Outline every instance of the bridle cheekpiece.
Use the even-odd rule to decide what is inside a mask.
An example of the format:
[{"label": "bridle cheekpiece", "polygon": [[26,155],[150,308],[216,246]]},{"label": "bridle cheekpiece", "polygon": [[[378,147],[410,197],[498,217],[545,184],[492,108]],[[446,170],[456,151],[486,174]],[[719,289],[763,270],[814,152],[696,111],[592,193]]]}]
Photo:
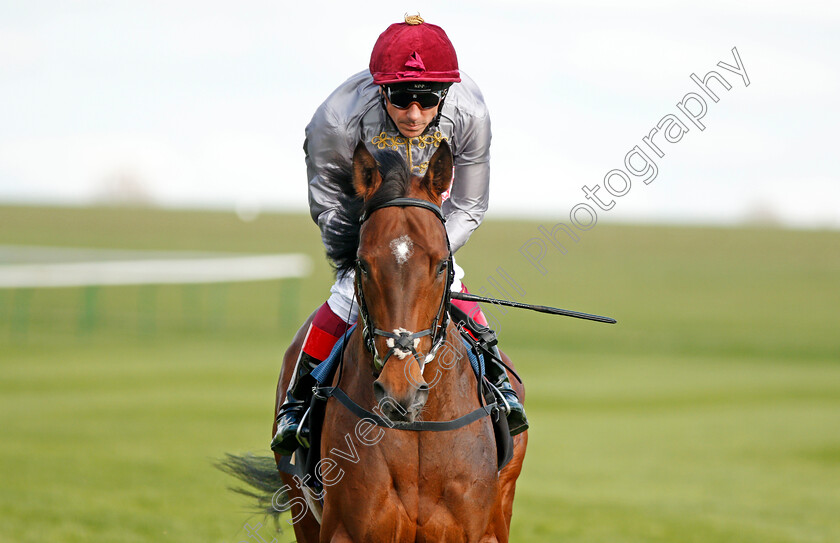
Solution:
[{"label": "bridle cheekpiece", "polygon": [[[425,364],[433,360],[446,338],[446,332],[449,322],[450,289],[454,279],[454,270],[452,254],[448,236],[445,227],[445,218],[439,206],[422,199],[406,197],[400,197],[382,203],[365,211],[359,222],[364,223],[374,211],[387,207],[419,207],[433,212],[443,225],[447,246],[447,280],[439,308],[430,328],[414,333],[403,330],[397,330],[390,332],[377,328],[372,321],[366,303],[361,282],[361,266],[358,257],[356,261],[355,277],[360,316],[363,326],[362,332],[366,348],[373,355],[375,368],[380,372],[388,360],[395,352],[410,353],[418,363],[422,374]],[[432,335],[432,346],[424,358],[418,353],[415,346],[421,337]],[[389,350],[384,358],[380,358],[375,345],[375,336],[387,337]]]}]

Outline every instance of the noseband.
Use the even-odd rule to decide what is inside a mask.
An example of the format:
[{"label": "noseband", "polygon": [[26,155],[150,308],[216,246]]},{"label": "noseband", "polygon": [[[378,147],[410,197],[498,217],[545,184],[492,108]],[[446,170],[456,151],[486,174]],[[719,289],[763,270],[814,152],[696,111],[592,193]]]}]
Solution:
[{"label": "noseband", "polygon": [[[406,331],[394,333],[378,329],[372,321],[366,304],[361,281],[361,268],[358,257],[356,261],[355,277],[360,317],[363,324],[363,336],[366,348],[373,355],[375,368],[380,371],[395,351],[410,352],[420,366],[421,374],[427,362],[433,360],[438,350],[445,341],[449,319],[450,289],[454,279],[454,270],[452,254],[445,226],[445,219],[439,206],[422,199],[403,197],[384,202],[366,211],[359,221],[363,224],[376,210],[388,207],[419,207],[433,212],[443,225],[447,246],[447,280],[439,308],[430,328],[411,334]],[[432,338],[432,346],[427,355],[422,359],[415,346],[419,339],[429,334]],[[387,337],[389,350],[384,359],[380,359],[375,344],[375,336]]]}]

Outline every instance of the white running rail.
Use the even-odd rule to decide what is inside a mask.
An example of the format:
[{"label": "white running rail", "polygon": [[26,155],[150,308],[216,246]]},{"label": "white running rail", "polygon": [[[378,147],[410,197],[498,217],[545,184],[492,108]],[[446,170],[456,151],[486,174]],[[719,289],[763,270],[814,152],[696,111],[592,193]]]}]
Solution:
[{"label": "white running rail", "polygon": [[232,282],[256,281],[308,276],[312,270],[311,258],[302,254],[284,254],[280,255],[255,255],[176,259],[153,259],[24,264],[0,264],[0,288],[40,288],[109,285],[164,284]]}]

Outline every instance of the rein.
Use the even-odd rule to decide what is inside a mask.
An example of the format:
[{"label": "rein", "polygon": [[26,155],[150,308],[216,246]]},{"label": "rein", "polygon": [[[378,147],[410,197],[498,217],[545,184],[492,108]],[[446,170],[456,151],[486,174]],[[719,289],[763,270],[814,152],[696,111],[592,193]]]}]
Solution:
[{"label": "rein", "polygon": [[[447,246],[447,280],[438,310],[430,328],[411,334],[406,332],[392,333],[377,328],[372,320],[367,307],[361,282],[361,270],[359,260],[356,261],[355,278],[364,345],[373,357],[375,367],[380,370],[396,350],[410,352],[418,363],[422,372],[426,363],[430,362],[446,339],[450,318],[448,310],[451,302],[451,286],[454,280],[454,268],[451,247],[445,227],[445,218],[439,206],[421,199],[405,197],[401,197],[384,202],[366,211],[360,218],[360,223],[364,223],[374,211],[387,207],[419,207],[433,212],[443,225]],[[324,401],[333,397],[358,418],[371,422],[382,427],[410,431],[431,431],[436,432],[456,430],[487,416],[500,413],[502,406],[497,402],[483,405],[467,414],[449,421],[422,421],[406,422],[394,421],[367,410],[355,402],[339,387],[343,357],[343,347],[339,364],[339,381],[335,387],[318,387],[314,389],[315,397]],[[432,346],[423,360],[414,345],[415,340],[428,335],[432,336]],[[387,337],[389,349],[384,359],[380,359],[375,344],[375,336]]]}]

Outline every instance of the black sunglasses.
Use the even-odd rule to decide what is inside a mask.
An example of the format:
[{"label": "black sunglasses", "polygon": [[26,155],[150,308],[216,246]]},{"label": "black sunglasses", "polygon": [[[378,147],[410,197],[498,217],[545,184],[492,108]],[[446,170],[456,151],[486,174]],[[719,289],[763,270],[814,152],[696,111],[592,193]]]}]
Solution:
[{"label": "black sunglasses", "polygon": [[447,93],[448,89],[436,90],[427,89],[419,90],[414,90],[393,88],[384,85],[384,91],[390,103],[395,107],[399,109],[407,109],[411,104],[416,102],[423,109],[429,109],[438,106],[445,97]]}]

